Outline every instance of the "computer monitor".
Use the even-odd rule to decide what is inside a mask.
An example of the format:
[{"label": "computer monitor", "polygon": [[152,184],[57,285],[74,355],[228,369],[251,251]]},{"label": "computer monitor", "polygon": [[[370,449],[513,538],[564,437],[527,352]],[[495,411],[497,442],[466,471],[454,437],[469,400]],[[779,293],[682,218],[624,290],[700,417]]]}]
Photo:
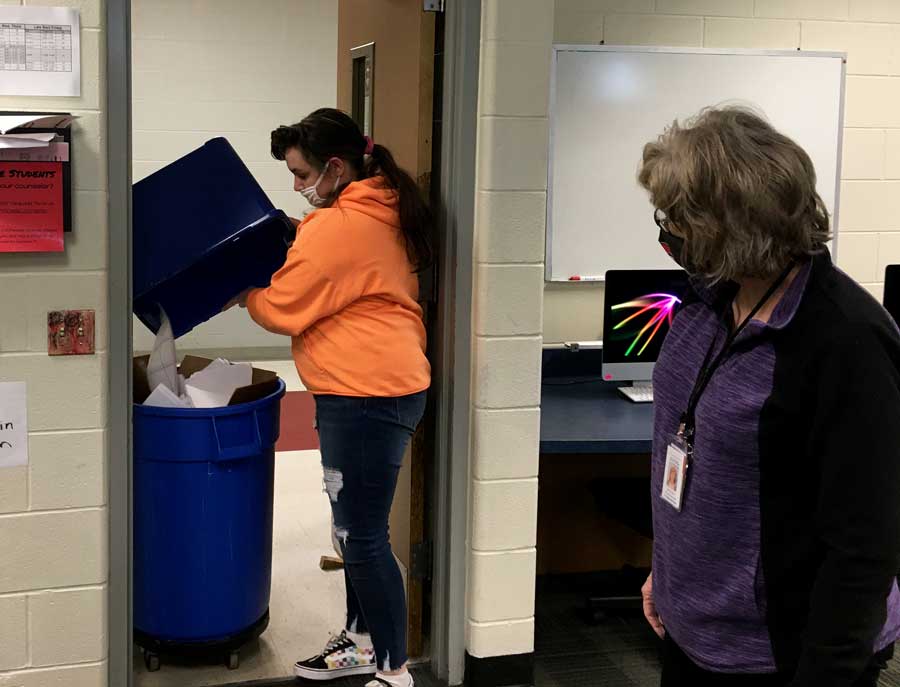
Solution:
[{"label": "computer monitor", "polygon": [[887,265],[885,273],[883,303],[884,307],[892,317],[896,323],[900,326],[900,265]]},{"label": "computer monitor", "polygon": [[658,357],[663,339],[669,331],[670,325],[688,287],[688,277],[683,270],[611,270],[606,273],[605,281],[602,376],[607,381],[625,380],[640,381],[652,379],[653,367]]}]

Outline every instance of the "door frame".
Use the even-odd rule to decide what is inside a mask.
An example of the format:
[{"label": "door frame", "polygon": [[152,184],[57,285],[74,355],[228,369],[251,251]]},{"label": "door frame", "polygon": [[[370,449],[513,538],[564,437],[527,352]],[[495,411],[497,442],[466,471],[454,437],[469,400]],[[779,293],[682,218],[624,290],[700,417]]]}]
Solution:
[{"label": "door frame", "polygon": [[[438,414],[435,463],[434,574],[431,635],[432,671],[450,685],[460,685],[464,677],[469,469],[471,438],[471,354],[477,112],[481,16],[481,0],[462,0],[447,3],[445,27],[444,87],[442,114],[441,207],[437,217],[445,245],[438,313],[439,343],[435,381]],[[125,687],[133,685],[132,568],[132,346],[131,145],[132,141],[131,68],[131,0],[106,0],[106,137],[108,184],[108,323],[109,331],[107,388],[108,588],[107,620],[108,684]]]},{"label": "door frame", "polygon": [[108,495],[108,545],[109,567],[107,615],[108,659],[108,684],[124,687],[132,686],[133,670],[132,577],[132,439],[131,435],[132,377],[131,164],[131,109],[131,0],[106,0],[106,134],[108,193],[108,329],[107,443],[106,448]]},{"label": "door frame", "polygon": [[481,20],[482,0],[459,0],[446,3],[444,37],[443,93],[440,174],[440,205],[437,215],[438,234],[443,242],[443,259],[439,269],[436,366],[434,384],[437,398],[434,485],[434,551],[431,644],[432,672],[452,686],[463,683],[466,642],[466,596],[468,513],[471,437],[472,315],[476,156]]}]

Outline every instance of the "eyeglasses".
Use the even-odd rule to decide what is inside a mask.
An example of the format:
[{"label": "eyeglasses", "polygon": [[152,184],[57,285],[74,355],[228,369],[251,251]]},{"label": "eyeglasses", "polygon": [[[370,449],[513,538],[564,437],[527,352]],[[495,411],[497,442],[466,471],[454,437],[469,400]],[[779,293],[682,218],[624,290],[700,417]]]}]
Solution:
[{"label": "eyeglasses", "polygon": [[656,208],[654,212],[654,220],[657,226],[662,230],[668,233],[672,233],[672,223],[663,210]]}]

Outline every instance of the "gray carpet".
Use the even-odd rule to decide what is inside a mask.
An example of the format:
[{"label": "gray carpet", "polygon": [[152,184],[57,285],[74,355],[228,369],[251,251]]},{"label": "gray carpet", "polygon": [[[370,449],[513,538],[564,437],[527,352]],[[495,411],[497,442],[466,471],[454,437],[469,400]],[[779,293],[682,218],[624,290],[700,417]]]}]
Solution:
[{"label": "gray carpet", "polygon": [[[536,612],[535,687],[658,687],[660,675],[659,642],[647,625],[639,611],[620,611],[606,615],[596,626],[586,622],[584,611],[586,597],[590,588],[583,579],[562,583],[559,579],[549,582],[543,579],[539,584]],[[883,673],[879,683],[880,687],[900,687],[900,645],[896,656],[888,670]]]},{"label": "gray carpet", "polygon": [[583,614],[586,596],[590,586],[584,582],[555,580],[551,582],[543,581],[539,586],[536,614],[535,687],[584,687],[598,685],[609,687],[657,686],[659,682],[658,641],[636,612],[618,612],[602,619],[595,625],[588,624]]},{"label": "gray carpet", "polygon": [[[323,683],[312,682],[291,678],[275,680],[261,680],[226,684],[219,687],[298,687],[305,685],[326,684],[330,687],[360,687],[368,681],[365,677],[353,677],[340,679]],[[415,679],[416,687],[442,687],[441,683],[432,676],[427,667],[415,667],[411,671]]]},{"label": "gray carpet", "polygon": [[[658,687],[660,675],[659,643],[639,612],[622,611],[608,614],[596,624],[588,624],[583,613],[585,599],[592,586],[585,580],[542,580],[539,584],[536,609],[535,687]],[[291,679],[234,683],[220,687],[291,687],[316,684]],[[881,678],[879,687],[900,687],[900,647],[897,656]],[[417,687],[442,687],[425,666],[412,670]],[[327,683],[334,687],[359,687],[366,682],[360,678],[348,678]]]}]

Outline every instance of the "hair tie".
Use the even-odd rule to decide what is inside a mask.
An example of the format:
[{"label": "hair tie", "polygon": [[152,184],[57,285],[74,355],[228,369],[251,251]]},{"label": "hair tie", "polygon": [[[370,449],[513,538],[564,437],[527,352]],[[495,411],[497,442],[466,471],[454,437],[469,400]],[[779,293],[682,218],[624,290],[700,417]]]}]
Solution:
[{"label": "hair tie", "polygon": [[365,155],[371,155],[374,150],[374,141],[368,136],[364,136],[366,144],[364,152]]}]

